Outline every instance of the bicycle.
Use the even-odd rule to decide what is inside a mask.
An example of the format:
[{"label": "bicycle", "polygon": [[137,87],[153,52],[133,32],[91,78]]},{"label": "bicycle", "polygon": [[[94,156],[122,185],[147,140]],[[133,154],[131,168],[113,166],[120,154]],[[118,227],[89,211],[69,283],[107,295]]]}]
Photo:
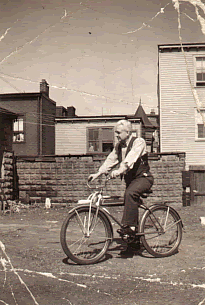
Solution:
[{"label": "bicycle", "polygon": [[[105,179],[104,185],[97,189],[88,196],[87,200],[79,200],[77,207],[72,208],[62,225],[60,235],[61,246],[67,257],[77,264],[93,264],[99,262],[106,253],[113,240],[113,229],[110,218],[116,222],[121,228],[122,226],[118,220],[110,213],[106,207],[111,206],[117,206],[124,205],[118,203],[106,204],[107,199],[117,198],[114,196],[103,196],[103,190],[110,178]],[[145,193],[140,195],[140,203],[139,208],[143,209],[144,211],[139,224],[138,232],[134,237],[130,235],[126,235],[121,238],[128,244],[134,242],[136,238],[140,238],[143,245],[147,252],[153,256],[158,258],[165,257],[175,254],[177,251],[182,239],[182,221],[178,213],[174,208],[164,204],[154,204],[148,207],[144,204],[142,198],[146,198],[149,194]],[[92,187],[88,184],[90,188]]]}]

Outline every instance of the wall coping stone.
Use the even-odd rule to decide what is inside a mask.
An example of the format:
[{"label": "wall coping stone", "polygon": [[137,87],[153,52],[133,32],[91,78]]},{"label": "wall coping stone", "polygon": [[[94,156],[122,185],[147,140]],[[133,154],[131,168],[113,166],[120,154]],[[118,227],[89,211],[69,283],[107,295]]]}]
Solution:
[{"label": "wall coping stone", "polygon": [[[29,156],[22,155],[16,156],[18,162],[62,162],[65,160],[69,160],[70,158],[73,162],[73,160],[77,160],[92,161],[102,161],[108,156],[105,154],[77,154],[79,155],[71,154],[68,154],[64,155],[51,155],[31,156],[27,155]],[[148,153],[148,157],[150,161],[153,160],[159,160],[164,156],[176,156],[180,158],[185,158],[186,154],[185,152],[163,152],[159,153]]]}]

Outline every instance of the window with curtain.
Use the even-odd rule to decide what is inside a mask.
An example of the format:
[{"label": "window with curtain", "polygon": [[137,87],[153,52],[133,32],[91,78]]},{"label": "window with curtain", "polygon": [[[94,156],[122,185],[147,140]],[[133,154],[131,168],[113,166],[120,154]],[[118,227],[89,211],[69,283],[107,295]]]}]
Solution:
[{"label": "window with curtain", "polygon": [[14,143],[23,142],[25,141],[24,126],[24,121],[23,117],[18,117],[13,123],[13,141]]},{"label": "window with curtain", "polygon": [[196,86],[201,87],[205,86],[205,57],[199,56],[196,57],[196,63],[195,61],[196,67]]},{"label": "window with curtain", "polygon": [[113,127],[93,127],[87,129],[87,152],[92,153],[107,153],[111,152],[114,146],[114,131]]}]

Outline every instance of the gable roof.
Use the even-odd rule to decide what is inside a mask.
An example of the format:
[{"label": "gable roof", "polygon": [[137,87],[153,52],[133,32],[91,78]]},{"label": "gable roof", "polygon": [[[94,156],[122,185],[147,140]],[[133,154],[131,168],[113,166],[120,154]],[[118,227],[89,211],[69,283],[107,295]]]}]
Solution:
[{"label": "gable roof", "polygon": [[147,127],[154,127],[153,125],[148,118],[141,104],[142,103],[140,103],[134,115],[134,117],[142,119],[143,125]]}]

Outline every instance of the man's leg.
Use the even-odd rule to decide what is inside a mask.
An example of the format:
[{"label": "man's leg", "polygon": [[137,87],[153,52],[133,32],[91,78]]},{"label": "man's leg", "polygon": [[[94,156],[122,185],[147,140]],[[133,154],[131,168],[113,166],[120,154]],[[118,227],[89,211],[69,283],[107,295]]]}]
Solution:
[{"label": "man's leg", "polygon": [[[124,227],[123,229],[119,229],[118,232],[121,235],[131,232],[135,233],[138,229],[138,222],[139,224],[138,215],[138,211],[140,194],[149,190],[153,184],[153,177],[147,178],[141,177],[139,178],[134,180],[130,183],[125,192],[124,199],[125,205],[123,214],[122,223]],[[135,241],[132,243],[128,244],[126,249],[121,251],[120,254],[123,257],[133,257],[134,253],[134,251],[139,251],[140,249],[140,237],[136,238],[135,236]],[[131,231],[133,230],[129,227],[133,227],[132,226],[136,228],[135,231]],[[128,226],[127,228],[125,227]]]},{"label": "man's leg", "polygon": [[132,181],[125,191],[124,198],[124,203],[125,203],[123,215],[122,220],[122,224],[125,226],[133,226],[137,227],[139,222],[138,217],[138,211],[140,194],[149,190],[153,183],[152,177],[151,179],[149,178],[141,177]]}]

